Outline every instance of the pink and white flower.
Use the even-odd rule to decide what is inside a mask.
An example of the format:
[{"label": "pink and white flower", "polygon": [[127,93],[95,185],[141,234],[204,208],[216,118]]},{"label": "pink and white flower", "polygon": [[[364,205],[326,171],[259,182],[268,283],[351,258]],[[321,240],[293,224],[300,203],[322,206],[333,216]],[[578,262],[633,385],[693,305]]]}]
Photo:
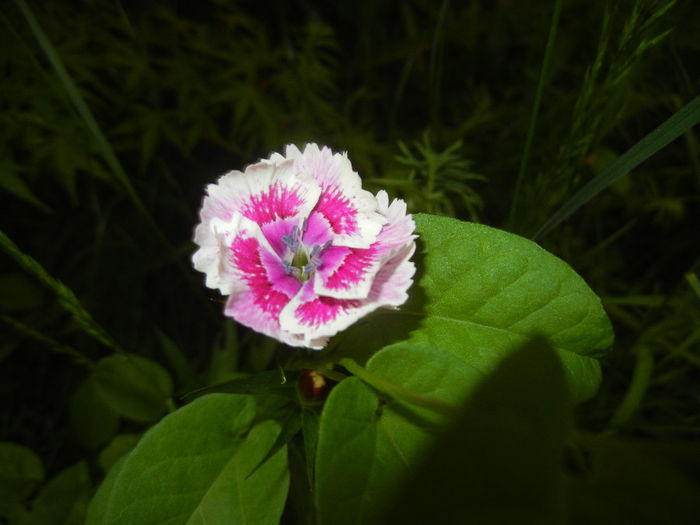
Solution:
[{"label": "pink and white flower", "polygon": [[347,156],[308,143],[303,152],[293,145],[287,146],[285,156],[275,153],[268,159],[247,167],[244,172],[231,171],[209,186],[200,213],[201,223],[196,227],[194,239],[199,248],[193,256],[194,267],[206,274],[206,285],[228,296],[224,314],[251,328],[290,345],[321,349],[330,337],[379,307],[396,308],[405,302],[416,269],[410,259],[415,249],[414,220],[406,212],[406,202],[396,199],[390,203],[386,191],[379,191],[376,196],[361,188],[361,178],[353,169]]}]

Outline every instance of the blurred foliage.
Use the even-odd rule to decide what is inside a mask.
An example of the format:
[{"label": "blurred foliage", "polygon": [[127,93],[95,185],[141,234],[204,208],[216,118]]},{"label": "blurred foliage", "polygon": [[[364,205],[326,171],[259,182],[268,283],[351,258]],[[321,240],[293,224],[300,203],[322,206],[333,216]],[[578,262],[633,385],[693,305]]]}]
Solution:
[{"label": "blurred foliage", "polygon": [[[0,415],[0,440],[21,444],[41,459],[42,474],[27,475],[33,491],[40,479],[51,480],[42,493],[68,482],[75,505],[85,503],[88,469],[94,486],[103,476],[94,443],[129,443],[145,426],[127,416],[139,401],[128,398],[119,422],[89,442],[75,437],[75,405],[85,403],[86,374],[110,356],[110,348],[123,348],[156,367],[164,384],[174,378],[175,404],[180,393],[276,366],[287,349],[222,319],[219,295],[205,290],[200,276],[190,269],[191,236],[204,186],[225,171],[239,168],[290,143],[318,142],[345,152],[373,191],[383,188],[409,202],[409,208],[502,226],[507,218],[547,35],[553,2],[362,1],[354,4],[305,0],[260,2],[213,0],[199,2],[110,0],[36,1],[30,7],[146,209],[141,214],[39,44],[18,3],[7,2],[0,16],[0,67],[4,78],[0,99],[0,203],[6,255],[0,255],[0,392],[5,400]],[[599,395],[578,410],[583,428],[663,441],[700,439],[700,297],[696,280],[700,272],[700,147],[693,129],[593,200],[544,240],[545,247],[571,264],[603,298],[617,333],[616,350],[603,363],[604,381]],[[573,0],[564,4],[531,153],[513,229],[528,235],[585,183],[700,92],[700,5],[689,1],[625,0],[614,2]],[[13,506],[5,516],[22,515],[22,507]]]}]

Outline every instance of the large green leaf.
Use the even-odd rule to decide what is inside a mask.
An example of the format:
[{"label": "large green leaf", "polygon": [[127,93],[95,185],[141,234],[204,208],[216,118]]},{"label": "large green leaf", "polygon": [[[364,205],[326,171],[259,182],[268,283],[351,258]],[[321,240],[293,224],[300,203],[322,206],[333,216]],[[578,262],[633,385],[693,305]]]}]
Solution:
[{"label": "large green leaf", "polygon": [[453,425],[430,448],[412,478],[399,480],[403,488],[393,501],[388,501],[386,515],[378,522],[385,523],[451,525],[457,523],[493,524],[524,523],[551,525],[565,523],[564,474],[562,468],[565,440],[568,436],[571,422],[571,404],[567,395],[563,371],[558,359],[543,341],[534,340],[512,353],[498,367],[472,394]]},{"label": "large green leaf", "polygon": [[[431,440],[438,427],[435,415],[393,400],[385,401],[372,389],[355,376],[344,380],[334,388],[325,404],[320,423],[315,479],[316,504],[320,523],[337,525],[363,523],[372,523],[387,499],[392,497],[399,481],[415,467],[416,460]],[[421,346],[399,344],[382,350],[367,363],[368,371],[423,396],[449,403],[458,403],[483,379],[482,375],[460,359],[443,351]]]},{"label": "large green leaf", "polygon": [[193,524],[224,525],[235,523],[275,524],[279,521],[287,494],[289,482],[285,448],[281,449],[251,476],[246,478],[274,443],[279,432],[279,425],[271,420],[252,425],[256,414],[256,405],[253,396],[215,394],[202,397],[166,417],[146,433],[141,441],[125,459],[116,463],[106,480],[91,504],[87,524],[104,525]]},{"label": "large green leaf", "polygon": [[565,368],[567,382],[575,399],[581,401],[595,394],[600,381],[600,370],[597,358],[612,346],[613,338],[611,325],[598,297],[569,265],[525,238],[486,226],[443,217],[419,214],[415,218],[420,236],[416,282],[409,292],[411,299],[399,309],[379,311],[341,336],[336,351],[324,357],[332,360],[340,355],[365,356],[391,342],[400,341],[423,343],[449,352],[485,374],[494,370],[498,363],[516,348],[536,335],[545,337],[558,354]]}]

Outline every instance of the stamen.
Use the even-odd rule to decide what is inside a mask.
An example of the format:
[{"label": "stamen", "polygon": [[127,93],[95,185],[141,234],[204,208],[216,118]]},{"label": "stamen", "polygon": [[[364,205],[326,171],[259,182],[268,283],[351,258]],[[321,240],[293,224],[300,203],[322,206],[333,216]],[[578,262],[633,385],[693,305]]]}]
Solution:
[{"label": "stamen", "polygon": [[282,236],[282,241],[285,245],[289,247],[292,253],[295,253],[299,249],[301,233],[297,225],[293,226],[291,234]]},{"label": "stamen", "polygon": [[292,266],[292,264],[288,261],[282,261],[284,266],[284,270],[286,275],[293,275],[298,278],[299,278],[301,273],[299,268]]},{"label": "stamen", "polygon": [[316,270],[323,262],[321,257],[321,253],[332,244],[330,240],[322,244],[313,246],[309,252],[302,242],[302,237],[308,226],[308,220],[305,218],[300,229],[298,226],[293,226],[290,234],[282,236],[282,241],[288,248],[287,254],[284,258],[283,262],[285,274],[294,276],[303,282],[308,281]]}]

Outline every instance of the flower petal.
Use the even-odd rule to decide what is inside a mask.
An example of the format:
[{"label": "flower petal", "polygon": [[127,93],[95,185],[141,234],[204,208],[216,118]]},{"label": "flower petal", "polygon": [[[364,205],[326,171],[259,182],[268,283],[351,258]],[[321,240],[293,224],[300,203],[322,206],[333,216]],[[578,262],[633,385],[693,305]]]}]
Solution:
[{"label": "flower petal", "polygon": [[[287,145],[285,158],[293,160],[295,169],[299,172],[314,178],[323,190],[314,211],[324,216],[334,233],[334,244],[367,249],[375,240],[377,235],[386,221],[383,215],[377,212],[377,200],[371,193],[362,189],[360,176],[353,170],[346,153],[334,154],[327,146],[320,149],[315,143],[306,144],[303,154],[295,145]],[[270,161],[279,161],[283,158],[278,153],[271,157]]]},{"label": "flower petal", "polygon": [[303,337],[304,346],[319,349],[325,344],[325,339],[348,327],[371,310],[375,309],[378,305],[366,305],[360,300],[339,299],[317,295],[313,290],[313,279],[304,283],[301,292],[294,297],[280,312],[280,325],[284,331]]},{"label": "flower petal", "polygon": [[[342,299],[363,299],[367,297],[375,275],[382,264],[382,258],[374,245],[367,249],[339,247],[327,257],[325,250],[322,256],[323,263],[317,270],[318,276],[314,284],[314,290],[317,294]],[[347,251],[339,264],[326,264],[327,258],[331,263],[333,256],[341,250]],[[331,250],[337,247],[331,247],[327,251]]]},{"label": "flower petal", "polygon": [[387,192],[382,190],[377,193],[378,211],[386,217],[387,221],[378,236],[375,246],[384,254],[409,243],[412,243],[418,236],[414,234],[416,225],[411,215],[406,213],[407,209],[406,202],[400,199],[395,199],[389,205]]},{"label": "flower petal", "polygon": [[[278,319],[279,313],[300,290],[302,284],[295,278],[286,274],[282,263],[262,233],[259,226],[237,212],[228,223],[217,220],[213,221],[219,231],[219,237],[226,240],[226,251],[221,258],[228,260],[228,270],[234,279],[224,313],[239,322],[261,333],[280,339],[282,335]],[[227,223],[229,228],[225,230]]]},{"label": "flower petal", "polygon": [[366,301],[384,307],[395,308],[405,303],[408,298],[407,290],[411,287],[416,269],[414,263],[409,260],[415,250],[415,243],[404,246],[393,254],[384,264],[376,274]]},{"label": "flower petal", "polygon": [[233,268],[227,255],[230,244],[240,228],[241,220],[245,218],[239,214],[236,214],[227,221],[216,218],[208,222],[200,223],[196,228],[194,241],[200,246],[199,250],[193,254],[192,258],[195,269],[206,274],[206,286],[214,289],[218,288],[222,294],[227,295],[231,293],[237,280]]},{"label": "flower petal", "polygon": [[[396,252],[402,250],[407,246],[414,246],[415,234],[415,223],[410,215],[406,215],[406,205],[403,200],[395,199],[389,206],[387,193],[382,190],[377,195],[378,211],[387,218],[387,222],[379,233],[375,242],[367,249],[331,247],[327,250],[330,254],[323,253],[323,264],[318,268],[319,278],[315,281],[314,290],[317,294],[342,299],[363,299],[367,298],[378,272]],[[347,250],[341,261],[338,252],[343,249]]]},{"label": "flower petal", "polygon": [[221,176],[216,184],[212,184],[207,187],[208,196],[204,200],[200,215],[203,222],[208,222],[214,218],[219,218],[227,222],[235,212],[240,213],[261,226],[274,220],[297,216],[307,216],[317,203],[321,192],[319,184],[310,176],[297,173],[291,161],[274,164],[265,161],[247,167],[245,172],[233,171]]},{"label": "flower petal", "polygon": [[408,298],[407,291],[413,282],[412,278],[415,272],[415,265],[409,260],[415,249],[415,244],[405,246],[395,253],[381,268],[376,275],[368,295],[365,299],[341,299],[315,294],[311,280],[304,284],[301,292],[294,297],[280,312],[280,324],[284,332],[297,335],[292,337],[304,342],[296,345],[319,349],[323,347],[329,338],[380,307],[395,308],[404,303]]}]

